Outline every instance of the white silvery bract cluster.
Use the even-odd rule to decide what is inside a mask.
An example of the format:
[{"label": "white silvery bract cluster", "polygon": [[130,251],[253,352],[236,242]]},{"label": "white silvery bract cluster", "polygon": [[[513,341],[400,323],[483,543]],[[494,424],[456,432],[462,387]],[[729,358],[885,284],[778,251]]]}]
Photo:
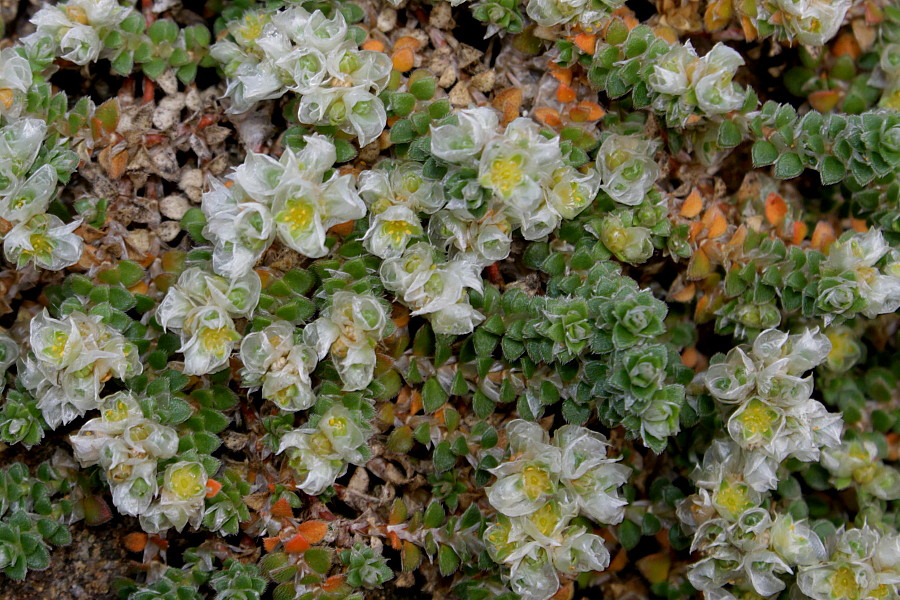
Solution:
[{"label": "white silvery bract cluster", "polygon": [[309,495],[318,495],[324,492],[335,480],[346,472],[348,464],[363,465],[368,459],[370,454],[366,445],[372,429],[367,424],[360,422],[351,411],[339,404],[335,404],[323,414],[316,425],[292,431],[281,437],[278,454],[286,453],[289,465],[303,478],[297,486]]},{"label": "white silvery bract cluster", "polygon": [[258,275],[252,271],[240,277],[230,280],[209,273],[198,267],[190,267],[183,272],[175,285],[171,287],[160,304],[156,314],[157,320],[164,329],[179,331],[182,345],[178,352],[183,352],[185,360],[183,372],[188,375],[200,375],[214,372],[226,366],[236,343],[241,337],[235,326],[233,318],[249,316],[257,305],[261,289],[261,282]]},{"label": "white silvery bract cluster", "polygon": [[134,9],[120,6],[117,0],[70,0],[69,2],[45,6],[32,17],[31,22],[37,27],[36,32],[22,40],[24,44],[30,44],[41,38],[52,38],[56,48],[56,56],[80,65],[86,65],[103,57],[104,45],[103,41],[109,33],[116,30],[120,24]]},{"label": "white silvery bract cluster", "polygon": [[31,319],[30,326],[30,353],[20,360],[18,368],[19,380],[34,396],[46,422],[53,429],[72,420],[101,405],[100,393],[106,381],[112,377],[122,380],[142,374],[143,369],[137,348],[119,332],[103,323],[100,316],[74,312],[61,319],[53,319],[45,310]]},{"label": "white silvery bract cluster", "polygon": [[797,576],[798,587],[805,595],[813,600],[876,599],[897,597],[900,580],[900,536],[896,532],[881,533],[876,529],[867,525],[858,529],[840,529],[827,539],[827,559],[818,564],[802,567]]},{"label": "white silvery bract cluster", "polygon": [[598,150],[596,165],[602,180],[600,188],[618,203],[629,206],[635,206],[643,202],[646,195],[653,187],[660,173],[659,168],[653,158],[658,144],[641,135],[628,135],[612,134],[605,139]]},{"label": "white silvery bract cluster", "polygon": [[369,214],[369,228],[364,237],[364,245],[369,252],[383,259],[400,256],[411,241],[423,235],[423,228],[419,213],[431,215],[444,205],[443,189],[436,182],[426,179],[422,172],[423,167],[419,162],[384,160],[374,169],[364,171],[360,174],[358,182],[359,194],[367,205]]},{"label": "white silvery bract cluster", "polygon": [[5,48],[0,53],[0,115],[10,120],[16,119],[26,107],[26,94],[33,81],[31,67],[28,61],[24,58],[13,48]]},{"label": "white silvery bract cluster", "polygon": [[525,600],[546,600],[559,590],[559,571],[567,575],[604,570],[609,564],[610,556],[600,537],[586,531],[583,527],[571,524],[571,520],[580,514],[604,524],[617,524],[623,520],[626,501],[619,496],[618,488],[626,482],[631,470],[606,456],[607,441],[603,435],[579,426],[567,425],[556,430],[553,439],[537,424],[518,419],[507,424],[510,459],[491,470],[498,480],[486,489],[489,502],[500,515],[497,522],[486,529],[483,536],[488,552],[495,561],[510,568],[505,577],[513,590]]},{"label": "white silvery bract cluster", "polygon": [[90,420],[76,433],[70,437],[75,457],[83,467],[99,464],[111,489],[113,502],[119,512],[137,517],[147,511],[158,492],[157,473],[157,462],[175,456],[178,448],[178,434],[174,429],[145,418],[135,397],[128,392],[119,392],[102,399],[101,416]]},{"label": "white silvery bract cluster", "polygon": [[82,256],[83,240],[73,232],[81,224],[80,219],[66,225],[59,217],[46,212],[56,191],[57,173],[52,165],[45,164],[33,170],[34,164],[47,132],[47,124],[39,119],[26,118],[17,120],[0,129],[0,218],[8,222],[12,227],[2,239],[6,258],[20,269],[32,261],[39,267],[51,270],[58,270],[75,264]]},{"label": "white silvery bract cluster", "polygon": [[319,258],[329,252],[325,244],[327,230],[334,225],[363,217],[366,211],[365,205],[357,193],[352,176],[339,174],[331,170],[336,158],[334,145],[328,138],[318,134],[305,137],[306,146],[298,152],[286,148],[279,161],[264,154],[251,153],[229,178],[234,183],[230,188],[214,180],[211,190],[203,195],[202,209],[207,218],[204,234],[214,242],[213,265],[216,272],[230,278],[242,276],[249,272],[276,237],[291,248],[308,257]]},{"label": "white silvery bract cluster", "polygon": [[[836,307],[844,306],[853,307],[854,302],[841,302],[837,299],[842,293],[850,299],[858,297],[865,301],[865,306],[861,311],[866,317],[873,318],[881,314],[893,313],[900,309],[900,255],[887,244],[881,231],[874,228],[865,233],[855,233],[847,239],[843,238],[832,243],[827,257],[821,266],[823,274],[832,276],[841,282],[825,291],[823,295],[834,298],[828,305]],[[885,264],[880,270],[876,265],[886,257]],[[833,320],[834,315],[830,314],[825,317],[827,321]]]},{"label": "white silvery bract cluster", "polygon": [[684,126],[700,120],[695,114],[695,108],[707,116],[721,115],[741,108],[748,93],[732,81],[738,67],[744,64],[744,60],[736,51],[718,42],[703,58],[698,57],[690,42],[683,45],[676,45],[666,54],[658,58],[648,81],[650,88],[660,94],[654,101],[654,109],[666,114],[668,126]]},{"label": "white silvery bract cluster", "polygon": [[250,333],[241,340],[240,357],[244,366],[241,372],[244,385],[250,388],[261,388],[263,398],[274,402],[280,409],[290,412],[308,409],[316,402],[309,374],[316,368],[318,360],[314,349],[304,343],[296,343],[295,338],[295,327],[289,322],[278,320],[261,330]]},{"label": "white silvery bract cluster", "polygon": [[163,481],[158,500],[140,515],[140,525],[147,533],[155,533],[173,527],[180,532],[188,522],[194,527],[199,527],[204,513],[204,501],[207,491],[208,475],[202,463],[195,461],[180,461],[166,467],[163,477]]},{"label": "white silvery bract cluster", "polygon": [[232,99],[231,112],[246,112],[258,101],[282,97],[289,90],[300,94],[298,118],[304,124],[337,126],[345,132],[357,136],[362,147],[381,135],[386,123],[386,113],[383,103],[377,96],[386,86],[392,67],[389,57],[385,53],[361,50],[350,37],[348,26],[340,12],[336,10],[330,19],[318,10],[310,13],[298,5],[276,11],[247,11],[241,19],[229,22],[229,32],[233,40],[221,40],[212,47],[211,53],[222,65],[228,80],[226,95]]},{"label": "white silvery bract cluster", "polygon": [[[490,246],[498,246],[496,231],[503,232],[507,240],[514,229],[519,228],[526,240],[537,240],[549,234],[565,219],[574,218],[595,199],[600,183],[600,176],[594,169],[584,173],[564,164],[558,136],[549,139],[541,135],[539,125],[528,118],[518,118],[511,122],[502,133],[498,132],[498,113],[491,108],[474,108],[457,112],[458,124],[447,124],[431,128],[431,153],[450,166],[445,182],[469,170],[475,171],[478,177],[461,189],[461,196],[449,198],[445,208],[462,220],[477,220],[472,210],[482,207],[497,228],[492,230]],[[471,200],[482,195],[479,186],[488,192],[487,207],[480,202],[474,207]]]},{"label": "white silvery bract cluster", "polygon": [[873,442],[866,440],[844,441],[841,446],[824,450],[820,462],[831,473],[831,480],[836,489],[841,490],[853,485],[861,491],[883,500],[900,500],[900,472],[878,459],[878,449]]},{"label": "white silvery bract cluster", "polygon": [[614,10],[624,5],[624,0],[529,0],[526,9],[528,16],[541,26],[548,27],[566,23],[579,24],[589,29],[597,24]]},{"label": "white silvery bract cluster", "polygon": [[477,266],[464,258],[447,260],[439,249],[426,242],[421,242],[408,247],[402,255],[386,259],[380,267],[380,276],[386,289],[395,293],[401,302],[412,309],[411,315],[424,315],[428,317],[436,334],[468,334],[484,319],[483,315],[471,306],[468,299],[468,288],[481,292],[483,284]]},{"label": "white silvery bract cluster", "polygon": [[[692,565],[687,577],[695,588],[704,592],[705,597],[723,600],[746,596],[732,593],[740,590],[751,591],[746,597],[771,596],[785,589],[786,585],[779,575],[796,573],[797,567],[817,564],[826,557],[824,544],[806,521],[798,521],[788,514],[774,513],[763,507],[765,498],[743,479],[742,468],[743,452],[733,441],[719,439],[712,443],[694,477],[700,492],[685,499],[678,509],[678,517],[694,534],[691,552],[702,552],[703,558]],[[726,584],[736,586],[730,590],[725,589]]]},{"label": "white silvery bract cluster", "polygon": [[314,350],[320,361],[330,354],[346,391],[364,390],[372,380],[376,361],[375,347],[385,336],[389,327],[389,316],[387,308],[383,302],[370,293],[362,294],[346,291],[338,291],[332,296],[330,304],[317,319],[305,327],[303,334],[304,343]]},{"label": "white silvery bract cluster", "polygon": [[841,415],[829,413],[820,402],[811,398],[813,387],[813,376],[801,377],[825,360],[831,349],[830,340],[816,328],[794,336],[772,329],[760,332],[748,354],[743,347],[732,348],[722,362],[711,365],[705,375],[705,384],[711,395],[724,405],[735,406],[727,420],[727,430],[732,439],[746,452],[745,469],[746,480],[757,490],[763,491],[777,486],[776,471],[781,462],[789,457],[808,462],[818,460],[821,448],[839,445],[842,426]]},{"label": "white silvery bract cluster", "polygon": [[770,22],[775,22],[774,15],[779,15],[777,23],[789,40],[796,40],[803,44],[814,46],[822,46],[836,35],[851,4],[851,0],[771,0],[761,4],[769,14]]}]

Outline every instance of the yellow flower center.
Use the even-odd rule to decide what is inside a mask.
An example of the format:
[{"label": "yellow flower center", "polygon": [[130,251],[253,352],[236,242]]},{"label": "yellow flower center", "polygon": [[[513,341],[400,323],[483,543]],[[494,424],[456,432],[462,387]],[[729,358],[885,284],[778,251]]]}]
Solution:
[{"label": "yellow flower center", "polygon": [[53,335],[52,344],[46,348],[45,353],[49,356],[57,359],[61,358],[65,350],[68,339],[68,335],[64,332],[60,331],[56,331]]},{"label": "yellow flower center", "polygon": [[534,513],[530,518],[532,522],[543,535],[548,536],[553,532],[559,520],[558,516],[553,509],[552,505],[549,503],[543,506]]},{"label": "yellow flower center", "polygon": [[203,329],[200,334],[201,345],[206,352],[219,356],[223,355],[227,350],[227,342],[233,340],[233,332],[227,327],[222,327],[217,329],[207,328]]},{"label": "yellow flower center", "polygon": [[860,596],[860,589],[854,572],[849,567],[843,566],[834,573],[831,578],[831,593],[832,597],[844,600],[857,600]]},{"label": "yellow flower center", "polygon": [[333,449],[331,443],[325,435],[321,433],[314,433],[310,439],[310,446],[314,453],[320,455],[324,455],[332,453]]},{"label": "yellow flower center", "polygon": [[302,230],[307,230],[311,228],[315,212],[313,206],[309,203],[298,199],[288,202],[284,210],[279,213],[276,217],[277,221],[288,224],[291,231]]},{"label": "yellow flower center", "polygon": [[346,435],[347,431],[347,424],[346,419],[337,417],[330,417],[328,423],[329,427],[333,428],[334,435],[339,436]]},{"label": "yellow flower center", "polygon": [[200,473],[196,466],[192,465],[183,467],[174,471],[171,476],[170,481],[170,487],[171,491],[181,498],[188,498],[193,497],[199,494],[205,486],[205,482],[200,482]]},{"label": "yellow flower center", "polygon": [[4,107],[8,109],[12,106],[14,98],[14,93],[12,89],[6,88],[2,88],[0,91],[0,103],[2,103]]},{"label": "yellow flower center", "polygon": [[75,6],[67,6],[65,9],[66,16],[70,21],[84,25],[88,25],[88,21],[86,13],[81,7]]},{"label": "yellow flower center", "polygon": [[748,486],[741,484],[732,484],[724,480],[716,495],[715,500],[717,504],[725,509],[735,517],[752,507],[753,505],[748,496]]},{"label": "yellow flower center", "polygon": [[535,500],[550,489],[550,481],[549,476],[546,471],[534,465],[524,468],[522,475],[522,483],[524,492],[531,500]]},{"label": "yellow flower center", "polygon": [[[40,234],[32,234],[29,241],[33,249],[31,253],[42,256],[47,256],[51,254],[54,247],[54,243],[48,236]],[[22,253],[29,253],[28,250]]]},{"label": "yellow flower center", "polygon": [[404,221],[385,221],[382,227],[384,234],[391,238],[396,245],[402,243],[406,236],[413,235],[414,231],[408,222]]},{"label": "yellow flower center", "polygon": [[766,436],[770,435],[773,424],[777,418],[777,413],[764,403],[757,400],[751,400],[739,418],[746,436],[751,437],[762,435]]},{"label": "yellow flower center", "polygon": [[523,179],[523,174],[518,160],[514,158],[506,158],[493,161],[490,171],[490,177],[492,185],[504,194],[510,193]]}]

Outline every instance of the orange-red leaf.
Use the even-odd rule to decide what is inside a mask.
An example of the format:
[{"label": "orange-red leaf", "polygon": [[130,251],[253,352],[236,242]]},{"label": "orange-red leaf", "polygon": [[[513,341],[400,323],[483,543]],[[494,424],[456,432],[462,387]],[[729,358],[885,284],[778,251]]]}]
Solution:
[{"label": "orange-red leaf", "polygon": [[124,546],[131,552],[142,552],[146,546],[148,539],[148,534],[141,532],[134,532],[127,534],[124,538]]},{"label": "orange-red leaf", "polygon": [[222,484],[215,479],[209,478],[206,484],[206,497],[211,498],[215,497],[222,489]]},{"label": "orange-red leaf", "polygon": [[276,548],[278,544],[281,540],[276,536],[274,537],[267,537],[263,539],[264,549],[268,552],[272,552]]},{"label": "orange-red leaf", "polygon": [[279,517],[288,518],[293,516],[292,508],[286,498],[281,498],[273,504],[270,511],[273,516]]},{"label": "orange-red leaf", "polygon": [[297,529],[298,534],[302,535],[310,544],[315,544],[321,542],[327,534],[328,528],[327,522],[319,521],[308,521],[300,524]]},{"label": "orange-red leaf", "polygon": [[303,553],[311,547],[309,543],[302,534],[298,533],[288,541],[284,545],[285,550],[290,553]]},{"label": "orange-red leaf", "polygon": [[787,204],[781,196],[775,193],[770,193],[767,198],[765,204],[765,210],[766,218],[771,225],[776,226],[782,223],[788,212]]},{"label": "orange-red leaf", "polygon": [[683,217],[688,218],[694,218],[700,213],[703,207],[703,199],[699,191],[695,188],[690,193],[683,203],[679,214]]}]

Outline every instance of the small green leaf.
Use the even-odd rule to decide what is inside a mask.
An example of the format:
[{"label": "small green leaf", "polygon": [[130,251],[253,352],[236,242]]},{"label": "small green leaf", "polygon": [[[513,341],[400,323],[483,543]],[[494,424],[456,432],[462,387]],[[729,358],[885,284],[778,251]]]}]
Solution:
[{"label": "small green leaf", "polygon": [[774,172],[776,177],[780,179],[790,179],[798,176],[803,172],[804,168],[802,161],[799,155],[795,153],[785,153],[778,157],[775,166]]},{"label": "small green leaf", "polygon": [[772,143],[764,140],[759,140],[753,144],[751,151],[752,159],[754,167],[760,167],[769,165],[775,162],[778,158],[778,151]]}]

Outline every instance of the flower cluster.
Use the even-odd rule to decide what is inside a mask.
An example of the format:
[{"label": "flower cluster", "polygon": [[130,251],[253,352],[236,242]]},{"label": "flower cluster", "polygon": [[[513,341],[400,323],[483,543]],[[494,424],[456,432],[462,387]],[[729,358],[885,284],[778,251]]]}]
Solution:
[{"label": "flower cluster", "polygon": [[74,312],[61,319],[53,319],[45,310],[30,320],[30,352],[19,360],[19,380],[34,396],[46,422],[52,429],[67,423],[102,404],[100,393],[106,381],[112,377],[122,380],[141,374],[143,368],[137,348],[120,333],[103,323],[100,316]]},{"label": "flower cluster", "polygon": [[320,134],[305,137],[306,145],[299,153],[287,148],[278,161],[264,154],[250,153],[229,178],[230,187],[214,180],[211,189],[203,195],[202,209],[207,218],[204,234],[214,242],[213,265],[216,272],[230,278],[243,276],[251,270],[276,237],[289,247],[308,257],[322,257],[329,251],[325,244],[327,230],[337,224],[361,218],[365,215],[366,208],[356,191],[352,176],[339,174],[331,169],[336,159],[334,143]]},{"label": "flower cluster", "polygon": [[[531,119],[519,118],[509,123],[502,133],[498,133],[498,113],[488,107],[460,110],[456,115],[457,122],[431,127],[431,154],[446,164],[448,170],[443,179],[447,204],[444,208],[463,221],[476,220],[487,217],[505,234],[519,228],[525,240],[541,239],[557,227],[563,219],[572,219],[588,206],[596,196],[600,183],[600,175],[595,169],[583,174],[564,162],[558,136],[548,139],[541,134],[539,126]],[[499,238],[488,248],[501,244]]]},{"label": "flower cluster", "polygon": [[490,471],[497,476],[497,481],[486,489],[488,500],[499,513],[498,522],[486,528],[483,538],[494,561],[510,567],[505,577],[514,591],[526,600],[548,600],[559,588],[559,572],[570,577],[586,571],[603,570],[609,565],[610,556],[600,537],[571,522],[579,513],[604,524],[618,524],[624,517],[624,501],[617,491],[628,479],[631,469],[606,456],[607,441],[603,435],[579,426],[568,425],[556,430],[552,439],[538,424],[515,419],[506,426],[511,458]]},{"label": "flower cluster", "polygon": [[359,49],[341,12],[335,11],[329,19],[319,9],[311,13],[298,5],[276,11],[259,10],[246,12],[242,19],[229,23],[230,40],[220,40],[211,49],[212,56],[221,62],[228,81],[226,93],[232,100],[231,111],[246,112],[257,102],[282,96],[288,91],[299,93],[298,119],[305,124],[336,126],[345,132],[357,136],[361,146],[367,145],[381,134],[387,121],[385,107],[377,95],[386,87],[392,64],[386,54]]},{"label": "flower cluster", "polygon": [[835,489],[842,490],[852,485],[862,492],[883,500],[900,500],[900,472],[878,460],[878,452],[874,443],[866,440],[845,440],[840,446],[826,449],[822,452],[821,464],[829,471]]},{"label": "flower cluster", "polygon": [[832,348],[827,337],[814,329],[793,336],[771,328],[758,335],[749,351],[736,346],[719,362],[711,365],[705,375],[706,388],[722,405],[735,406],[727,420],[727,431],[736,444],[745,451],[744,475],[746,481],[758,491],[773,489],[778,483],[777,470],[782,461],[790,456],[806,462],[819,460],[820,448],[839,445],[842,423],[840,416],[828,412],[820,402],[811,398],[813,387],[812,376],[801,376],[824,361]]},{"label": "flower cluster", "polygon": [[21,269],[31,262],[44,269],[58,270],[75,264],[82,256],[83,240],[73,232],[81,224],[80,219],[67,224],[55,215],[46,212],[56,192],[58,174],[53,165],[36,160],[47,135],[47,124],[39,119],[24,118],[19,119],[0,129],[0,216],[2,220],[4,255]]},{"label": "flower cluster", "polygon": [[199,267],[191,267],[182,272],[176,284],[171,287],[160,304],[155,317],[163,328],[172,329],[180,333],[182,345],[179,351],[185,355],[184,372],[195,376],[214,372],[226,366],[236,343],[242,337],[235,327],[233,317],[245,317],[251,314],[258,302],[261,288],[259,276],[252,271],[230,280],[211,274]]},{"label": "flower cluster", "polygon": [[[753,20],[756,28],[761,35],[775,34],[779,38],[798,41],[803,44],[811,46],[822,46],[835,36],[852,4],[849,0],[768,0],[760,4],[760,8],[753,11]],[[756,10],[761,10],[757,15]]]},{"label": "flower cluster", "polygon": [[892,313],[900,309],[900,252],[888,246],[881,231],[877,229],[871,229],[865,233],[856,233],[834,242],[831,246],[827,257],[821,266],[821,279],[818,286],[818,305],[824,314],[826,323],[836,319],[847,318],[859,312],[871,319],[880,314]]},{"label": "flower cluster", "polygon": [[198,527],[204,516],[204,499],[207,493],[208,476],[205,468],[201,462],[194,460],[183,460],[168,465],[164,472],[158,500],[140,515],[141,526],[146,532],[154,533],[173,527],[180,532],[188,522],[194,527]]},{"label": "flower cluster", "polygon": [[688,577],[694,587],[715,598],[731,598],[736,597],[723,588],[727,585],[735,585],[735,590],[748,589],[760,596],[771,596],[785,589],[787,584],[779,576],[794,573],[797,567],[817,565],[826,557],[825,545],[807,522],[783,513],[774,513],[764,506],[764,495],[754,489],[741,475],[741,449],[731,441],[717,440],[707,451],[694,477],[700,490],[679,506],[678,513],[682,522],[695,531],[691,551],[701,551],[705,557],[691,566]]},{"label": "flower cluster", "polygon": [[428,317],[435,332],[445,334],[462,334],[470,332],[484,318],[468,301],[468,289],[481,291],[482,281],[474,265],[464,258],[446,260],[440,250],[425,241],[408,247],[402,255],[386,259],[380,267],[380,276],[386,289],[395,293],[402,302],[413,309],[411,315],[424,315]]},{"label": "flower cluster", "polygon": [[827,540],[827,558],[815,564],[802,566],[797,575],[797,583],[800,591],[813,600],[836,600],[846,598],[887,598],[896,597],[900,583],[900,535],[893,533],[884,534],[869,525],[860,528],[840,529]]},{"label": "flower cluster", "polygon": [[117,0],[70,0],[70,1],[44,7],[32,17],[31,21],[36,27],[36,31],[21,41],[26,46],[44,45],[49,38],[53,48],[53,54],[78,65],[84,65],[95,62],[101,58],[112,58],[112,51],[103,44],[108,36],[115,31],[124,19],[134,12],[133,9],[120,6]]},{"label": "flower cluster", "polygon": [[349,464],[363,465],[369,459],[370,451],[366,443],[371,433],[371,426],[361,419],[358,411],[352,411],[341,404],[334,404],[321,415],[314,415],[304,427],[287,433],[281,437],[277,453],[286,455],[288,464],[298,473],[301,478],[298,488],[311,495],[321,495],[339,477],[345,473]]},{"label": "flower cluster", "polygon": [[372,381],[376,360],[375,346],[388,332],[390,325],[387,308],[384,302],[370,293],[362,294],[342,290],[334,293],[330,299],[330,303],[317,319],[304,329],[304,342],[317,353],[319,361],[330,355],[346,391],[363,390]]},{"label": "flower cluster", "polygon": [[625,4],[620,0],[529,0],[526,9],[528,16],[541,26],[548,27],[561,24],[577,24],[588,29],[599,24],[612,11]]},{"label": "flower cluster", "polygon": [[100,406],[101,416],[90,420],[75,434],[70,437],[75,457],[83,467],[99,464],[112,491],[113,503],[121,513],[134,516],[140,516],[146,513],[158,492],[157,475],[157,461],[172,458],[178,450],[178,434],[174,429],[145,418],[136,398],[129,392],[118,392],[104,398]]},{"label": "flower cluster", "polygon": [[364,237],[365,248],[371,253],[383,259],[400,256],[413,240],[423,236],[423,227],[418,213],[431,215],[445,205],[442,186],[424,177],[422,164],[411,161],[384,160],[376,168],[362,172],[358,180],[359,193],[368,208],[369,218],[369,227]]},{"label": "flower cluster", "polygon": [[696,109],[707,116],[715,116],[741,109],[748,93],[732,81],[738,67],[744,64],[743,58],[734,50],[720,43],[716,44],[704,57],[698,57],[691,44],[675,45],[671,51],[659,58],[648,81],[650,88],[658,94],[653,103],[654,109],[666,115],[668,124],[689,125]]},{"label": "flower cluster", "polygon": [[297,343],[294,325],[279,319],[261,330],[247,334],[241,341],[240,350],[240,358],[243,365],[242,373],[243,383],[248,388],[262,388],[262,397],[273,402],[282,410],[292,412],[309,409],[315,402],[315,395],[313,391],[310,376],[318,361],[314,349],[304,343]]}]

